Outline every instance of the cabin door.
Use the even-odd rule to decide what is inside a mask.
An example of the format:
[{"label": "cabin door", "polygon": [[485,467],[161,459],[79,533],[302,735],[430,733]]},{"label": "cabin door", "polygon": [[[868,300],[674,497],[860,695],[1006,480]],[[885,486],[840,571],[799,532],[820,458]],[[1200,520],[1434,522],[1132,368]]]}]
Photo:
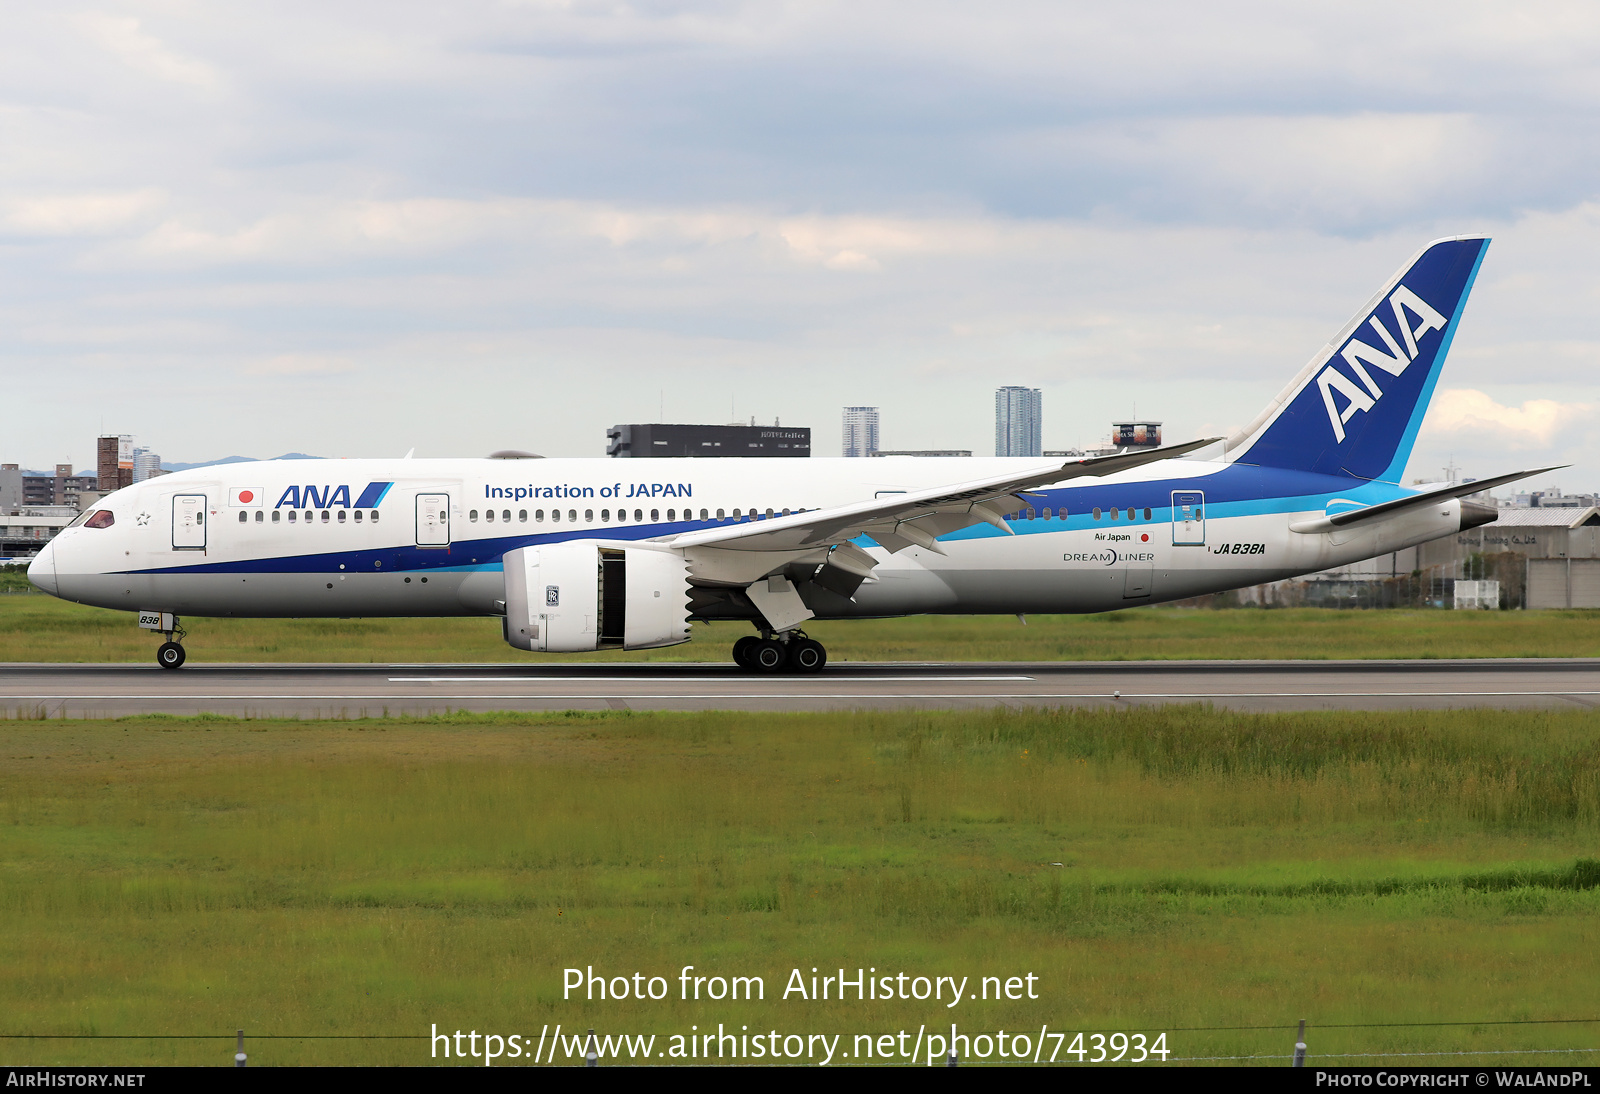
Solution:
[{"label": "cabin door", "polygon": [[445,493],[430,493],[416,495],[416,544],[420,547],[448,547],[451,541],[450,528],[450,496]]},{"label": "cabin door", "polygon": [[1177,546],[1205,546],[1205,501],[1203,491],[1173,491],[1172,496],[1172,545]]},{"label": "cabin door", "polygon": [[174,550],[204,550],[207,544],[206,535],[207,497],[202,494],[180,494],[172,498],[172,546]]}]

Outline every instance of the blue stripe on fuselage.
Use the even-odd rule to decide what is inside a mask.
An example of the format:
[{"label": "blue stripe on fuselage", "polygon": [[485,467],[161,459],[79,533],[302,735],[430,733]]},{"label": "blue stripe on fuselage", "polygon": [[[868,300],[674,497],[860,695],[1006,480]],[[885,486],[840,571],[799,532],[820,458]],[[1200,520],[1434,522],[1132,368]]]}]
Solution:
[{"label": "blue stripe on fuselage", "polygon": [[[1140,517],[1133,526],[1169,522],[1173,491],[1202,491],[1208,520],[1323,510],[1337,497],[1371,505],[1413,493],[1390,483],[1235,463],[1213,474],[1131,482],[1079,485],[1030,490],[1025,495],[1034,508],[1068,509],[1068,520],[1013,521],[1014,531],[1025,535],[1117,527],[1108,521],[1094,521],[1092,509],[1137,509]],[[728,524],[713,520],[596,528],[589,526],[569,530],[459,541],[446,548],[421,548],[411,545],[126,571],[139,574],[389,573],[466,571],[499,568],[504,553],[522,547],[582,539],[641,540]],[[945,542],[1004,535],[997,529],[981,523],[940,537]],[[1151,520],[1141,519],[1144,508],[1152,509]]]}]

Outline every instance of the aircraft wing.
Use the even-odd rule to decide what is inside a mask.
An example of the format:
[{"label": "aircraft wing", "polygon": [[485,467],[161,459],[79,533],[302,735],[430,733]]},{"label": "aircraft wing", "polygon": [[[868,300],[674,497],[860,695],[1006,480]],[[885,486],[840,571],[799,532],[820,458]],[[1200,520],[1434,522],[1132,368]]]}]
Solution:
[{"label": "aircraft wing", "polygon": [[1430,505],[1439,501],[1460,498],[1524,478],[1560,469],[1567,464],[1508,473],[1467,483],[1450,484],[1424,491],[1411,496],[1292,524],[1291,531],[1309,534],[1324,532],[1394,515],[1400,511]]},{"label": "aircraft wing", "polygon": [[873,500],[679,534],[657,540],[677,548],[707,547],[754,552],[790,552],[835,547],[865,533],[893,553],[916,545],[943,555],[936,537],[979,523],[988,523],[1011,534],[1003,515],[1027,505],[1021,496],[1030,489],[1080,477],[1103,477],[1146,464],[1181,456],[1216,442],[1217,438],[1207,438],[1182,444],[1070,461],[1056,468],[1019,475],[998,476],[878,498]]}]

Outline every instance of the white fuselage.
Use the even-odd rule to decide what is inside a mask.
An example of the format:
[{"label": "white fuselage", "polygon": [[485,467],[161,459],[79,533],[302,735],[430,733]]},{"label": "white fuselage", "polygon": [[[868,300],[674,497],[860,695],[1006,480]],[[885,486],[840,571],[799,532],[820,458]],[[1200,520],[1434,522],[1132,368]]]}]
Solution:
[{"label": "white fuselage", "polygon": [[[210,616],[429,616],[499,614],[505,597],[500,558],[514,548],[579,539],[645,540],[793,511],[820,509],[1012,471],[1059,466],[1059,460],[899,458],[862,459],[586,459],[296,460],[228,465],[167,475],[115,492],[96,507],[111,514],[109,527],[74,526],[57,537],[29,570],[38,585],[66,599],[111,608]],[[822,593],[811,606],[818,617],[959,613],[1093,612],[1194,596],[1325,569],[1456,532],[1461,505],[1453,499],[1344,531],[1307,534],[1290,528],[1336,503],[1369,504],[1406,495],[1399,488],[1219,462],[1168,460],[1104,478],[1078,480],[1034,492],[1032,511],[1010,521],[1014,536],[984,523],[940,538],[943,554],[916,546],[894,554],[863,540],[880,564],[852,597]],[[712,606],[697,615],[739,618],[738,608]]]}]

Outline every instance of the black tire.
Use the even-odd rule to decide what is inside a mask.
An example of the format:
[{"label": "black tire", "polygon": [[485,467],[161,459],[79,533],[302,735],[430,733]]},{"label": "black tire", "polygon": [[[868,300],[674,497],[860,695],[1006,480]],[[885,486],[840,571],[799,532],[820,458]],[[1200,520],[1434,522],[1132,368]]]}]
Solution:
[{"label": "black tire", "polygon": [[765,639],[758,642],[751,652],[750,659],[755,670],[764,673],[775,673],[783,671],[787,664],[787,651],[783,643],[772,639]]},{"label": "black tire", "polygon": [[165,642],[158,648],[156,660],[163,669],[179,669],[186,661],[186,652],[180,644],[173,642]]},{"label": "black tire", "polygon": [[797,673],[813,674],[820,672],[827,663],[827,655],[825,649],[820,643],[810,639],[800,639],[789,643],[789,669]]},{"label": "black tire", "polygon": [[757,636],[747,635],[736,641],[732,649],[732,657],[736,665],[742,669],[753,670],[755,666],[751,658],[753,647],[761,641]]}]

